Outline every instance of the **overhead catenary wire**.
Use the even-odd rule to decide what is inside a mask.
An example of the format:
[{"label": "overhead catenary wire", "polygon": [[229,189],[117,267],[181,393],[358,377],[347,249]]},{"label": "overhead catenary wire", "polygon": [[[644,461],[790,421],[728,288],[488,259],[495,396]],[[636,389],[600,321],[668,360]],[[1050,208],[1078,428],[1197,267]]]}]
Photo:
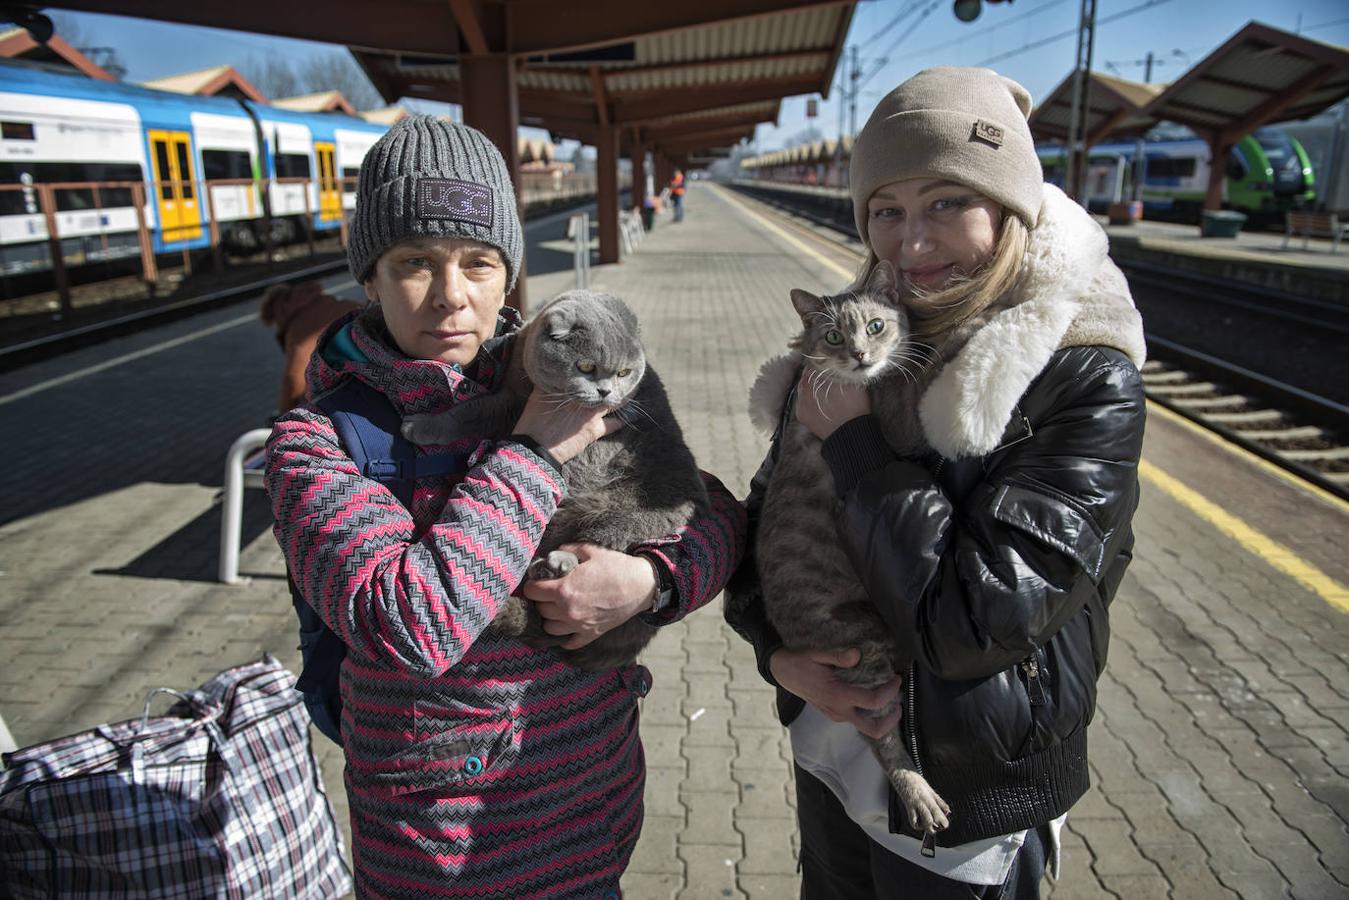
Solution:
[{"label": "overhead catenary wire", "polygon": [[869,38],[858,45],[860,51],[864,49],[882,37],[903,20],[915,12],[920,8],[920,4],[912,4],[906,3],[900,13],[893,18]]},{"label": "overhead catenary wire", "polygon": [[[1027,44],[1017,49],[998,54],[981,61],[975,65],[984,66],[1010,58],[1068,37],[1076,36],[1079,32],[1078,26]],[[1127,16],[1169,3],[1174,0],[1148,0],[1146,2],[1111,15],[1097,20],[1097,26],[1123,18]]]},{"label": "overhead catenary wire", "polygon": [[909,54],[909,58],[916,58],[955,46],[969,43],[980,36],[988,34],[1023,20],[1050,10],[1062,5],[1069,0],[1053,0],[1053,1],[1021,14],[1004,19],[993,25],[964,33],[960,37],[921,49]]}]

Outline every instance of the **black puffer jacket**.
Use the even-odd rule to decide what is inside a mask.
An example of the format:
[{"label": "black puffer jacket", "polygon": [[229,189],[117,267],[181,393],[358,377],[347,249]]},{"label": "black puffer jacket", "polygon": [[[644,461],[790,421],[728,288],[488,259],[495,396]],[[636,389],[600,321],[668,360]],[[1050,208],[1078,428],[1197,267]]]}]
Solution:
[{"label": "black puffer jacket", "polygon": [[[941,458],[934,464],[894,458],[872,416],[858,418],[840,427],[823,445],[839,495],[838,534],[861,580],[906,655],[914,660],[903,727],[926,777],[952,807],[951,827],[937,838],[946,847],[1042,824],[1065,812],[1087,790],[1086,727],[1094,712],[1097,679],[1105,664],[1109,637],[1108,608],[1132,553],[1131,518],[1138,501],[1137,470],[1146,413],[1141,382],[1142,334],[1123,281],[1093,236],[1096,224],[1053,200],[1045,210],[1068,219],[1033,231],[1033,268],[1022,284],[1031,300],[995,318],[940,372],[922,400],[924,433]],[[768,657],[782,645],[765,618],[753,557],[748,556],[727,590],[727,620],[754,645],[766,679]],[[753,528],[772,468],[777,442],[751,487],[748,505]],[[1079,229],[1097,258],[1042,245]],[[800,712],[803,701],[779,690],[779,713],[786,724]],[[1064,264],[1088,265],[1080,282],[1064,274]],[[892,800],[892,830],[907,830]]]}]

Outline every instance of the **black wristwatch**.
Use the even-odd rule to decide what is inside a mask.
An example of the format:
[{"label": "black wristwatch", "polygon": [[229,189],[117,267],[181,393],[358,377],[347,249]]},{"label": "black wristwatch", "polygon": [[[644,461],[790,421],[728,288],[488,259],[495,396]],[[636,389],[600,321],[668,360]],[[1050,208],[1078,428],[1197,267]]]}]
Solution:
[{"label": "black wristwatch", "polygon": [[656,613],[664,609],[672,603],[675,597],[676,589],[673,578],[664,561],[654,554],[648,553],[639,553],[637,555],[647,560],[652,566],[656,581],[656,592],[649,613]]}]

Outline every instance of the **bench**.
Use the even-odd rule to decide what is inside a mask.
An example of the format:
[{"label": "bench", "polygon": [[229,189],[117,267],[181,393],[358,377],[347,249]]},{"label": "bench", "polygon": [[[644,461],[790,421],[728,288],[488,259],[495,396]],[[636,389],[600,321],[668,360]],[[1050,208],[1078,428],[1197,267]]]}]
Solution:
[{"label": "bench", "polygon": [[1349,223],[1342,223],[1336,213],[1318,213],[1302,211],[1288,211],[1286,215],[1286,230],[1283,248],[1287,248],[1289,240],[1296,235],[1303,236],[1303,249],[1308,250],[1308,237],[1328,237],[1332,239],[1332,253],[1338,252],[1340,242],[1344,235],[1349,232]]},{"label": "bench", "polygon": [[235,440],[228,452],[225,466],[224,489],[218,570],[218,580],[229,585],[247,582],[238,574],[242,521],[243,488],[263,488],[263,471],[265,464],[265,444],[271,433],[269,427],[249,430]]}]

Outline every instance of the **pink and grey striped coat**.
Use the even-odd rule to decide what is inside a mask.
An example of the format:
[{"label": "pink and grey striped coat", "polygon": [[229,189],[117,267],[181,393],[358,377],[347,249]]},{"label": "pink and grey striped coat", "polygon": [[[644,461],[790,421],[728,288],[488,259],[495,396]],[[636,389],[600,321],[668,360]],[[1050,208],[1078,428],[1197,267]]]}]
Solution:
[{"label": "pink and grey striped coat", "polygon": [[[358,894],[373,897],[602,897],[616,890],[642,825],[644,770],[636,707],[643,673],[635,667],[590,673],[564,664],[558,656],[485,631],[502,600],[516,588],[565,489],[558,472],[530,450],[511,441],[471,442],[448,450],[472,450],[468,472],[461,477],[420,480],[409,511],[384,487],[358,474],[325,414],[302,406],[278,421],[269,444],[267,483],[275,515],[275,532],[298,588],[350,649],[342,670],[343,730]],[[474,380],[436,361],[409,360],[385,346],[368,316],[347,321],[342,342],[327,339],[308,370],[311,392],[321,395],[346,377],[358,377],[387,395],[402,414],[437,411],[481,393],[499,376],[507,346],[482,351]],[[742,508],[710,475],[711,513],[688,529],[643,545],[670,568],[679,600],[657,618],[672,622],[718,594],[743,551],[745,526]]]}]

